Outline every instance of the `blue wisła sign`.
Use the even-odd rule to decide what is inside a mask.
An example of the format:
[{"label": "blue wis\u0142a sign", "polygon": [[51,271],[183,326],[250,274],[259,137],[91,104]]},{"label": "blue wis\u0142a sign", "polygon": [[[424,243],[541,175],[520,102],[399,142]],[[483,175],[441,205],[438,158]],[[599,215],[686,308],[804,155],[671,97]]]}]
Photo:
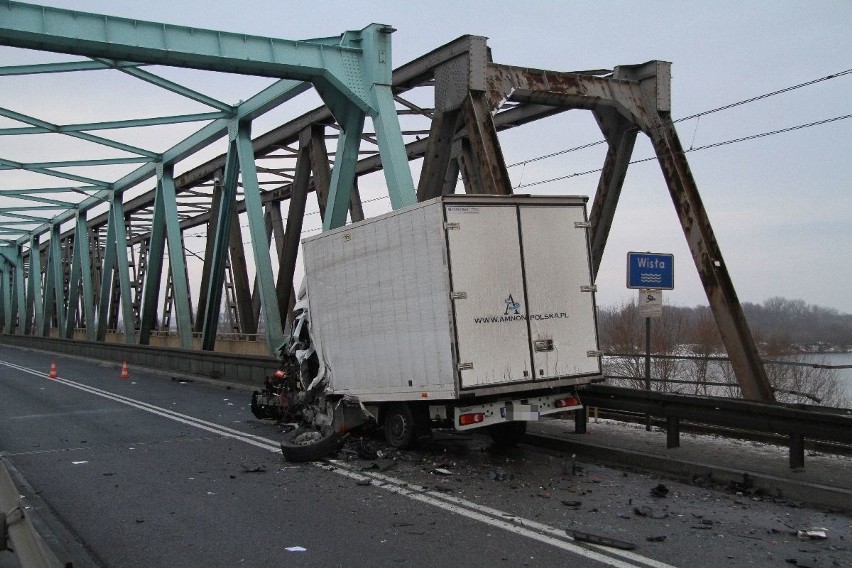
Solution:
[{"label": "blue wis\u0142a sign", "polygon": [[673,282],[673,254],[628,252],[627,259],[627,287],[633,289],[647,289],[670,290],[674,289]]}]

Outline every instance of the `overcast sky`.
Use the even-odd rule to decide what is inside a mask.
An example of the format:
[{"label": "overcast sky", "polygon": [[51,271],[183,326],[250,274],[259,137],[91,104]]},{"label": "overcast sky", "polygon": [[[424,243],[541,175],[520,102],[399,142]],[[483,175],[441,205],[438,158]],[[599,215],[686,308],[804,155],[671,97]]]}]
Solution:
[{"label": "overcast sky", "polygon": [[[376,22],[393,25],[393,66],[398,66],[464,34],[485,35],[497,63],[565,71],[606,68],[656,59],[672,62],[672,115],[676,119],[852,69],[852,1],[789,2],[543,2],[426,1],[416,2],[297,1],[69,0],[40,2],[47,5],[146,20],[293,39],[328,36]],[[741,301],[759,303],[778,295],[852,314],[852,175],[848,166],[852,150],[852,117],[817,126],[688,153],[689,162]],[[636,297],[625,285],[626,252],[633,250],[675,254],[675,290],[664,295],[665,302],[689,307],[707,303],[657,163],[651,160],[630,167],[598,279],[598,304],[611,305]],[[852,73],[677,125],[685,148],[694,148],[852,114]],[[598,174],[567,176],[602,166],[604,147],[599,146],[509,169],[518,193],[582,194],[594,197]],[[507,163],[511,164],[601,139],[589,112],[574,111],[501,135]],[[73,123],[108,116],[125,106],[118,86],[86,109],[63,107],[62,98],[50,98],[51,113]],[[1,83],[0,106],[28,111],[45,118],[46,93]],[[34,62],[31,53],[6,48],[0,51],[0,66]],[[651,146],[641,134],[633,159],[652,157]],[[228,97],[227,88],[212,85],[213,94]],[[366,187],[365,199],[382,190]],[[0,157],[11,151],[4,140]],[[204,91],[204,82],[192,85]]]}]

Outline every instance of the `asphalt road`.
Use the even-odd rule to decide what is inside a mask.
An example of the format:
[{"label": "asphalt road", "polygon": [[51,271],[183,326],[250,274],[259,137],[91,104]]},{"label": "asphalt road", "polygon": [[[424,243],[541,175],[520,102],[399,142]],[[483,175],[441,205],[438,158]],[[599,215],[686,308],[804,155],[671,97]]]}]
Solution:
[{"label": "asphalt road", "polygon": [[[573,462],[569,456],[549,455],[522,448],[503,454],[492,452],[482,436],[439,433],[436,442],[420,451],[398,453],[369,438],[361,446],[379,455],[357,456],[353,443],[334,460],[309,464],[285,463],[277,447],[278,426],[251,417],[248,392],[197,381],[188,382],[134,368],[125,381],[115,366],[2,346],[0,350],[0,452],[18,475],[25,498],[62,559],[75,560],[75,566],[482,566],[778,566],[795,559],[799,566],[852,566],[850,519],[842,515],[750,499],[640,474]],[[568,536],[567,529],[637,544],[634,552],[581,543]],[[828,540],[799,540],[795,531],[806,526],[828,528]],[[663,483],[668,491],[664,497],[653,497],[649,491]],[[47,378],[51,361],[56,361],[59,379]]]}]

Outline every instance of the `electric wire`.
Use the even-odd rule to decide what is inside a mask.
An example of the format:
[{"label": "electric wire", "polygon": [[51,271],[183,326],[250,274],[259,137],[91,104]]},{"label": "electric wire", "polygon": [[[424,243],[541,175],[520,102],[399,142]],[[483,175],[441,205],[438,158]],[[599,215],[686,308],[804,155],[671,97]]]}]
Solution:
[{"label": "electric wire", "polygon": [[[707,144],[685,150],[684,153],[689,153],[719,147],[751,140],[785,133],[852,118],[852,113],[835,117],[767,132],[755,134],[743,137]],[[603,171],[603,167],[590,170],[587,170],[519,185],[518,188],[530,187],[581,176]],[[630,165],[656,160],[656,156],[645,158],[629,161]]]},{"label": "electric wire", "polygon": [[[738,101],[673,120],[673,124],[686,121],[755,102],[802,88],[847,75],[852,74],[852,69],[848,69],[843,71],[766,93]],[[530,163],[585,149],[606,143],[606,139],[596,141],[565,149],[510,164],[506,168],[511,168]]]}]

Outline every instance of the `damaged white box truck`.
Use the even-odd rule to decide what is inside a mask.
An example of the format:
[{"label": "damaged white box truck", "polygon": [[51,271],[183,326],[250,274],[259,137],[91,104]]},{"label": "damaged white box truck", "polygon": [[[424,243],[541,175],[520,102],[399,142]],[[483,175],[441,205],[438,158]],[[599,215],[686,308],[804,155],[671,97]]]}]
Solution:
[{"label": "damaged white box truck", "polygon": [[284,363],[278,374],[291,394],[288,406],[301,422],[313,424],[315,432],[293,432],[282,445],[285,456],[308,457],[331,448],[341,433],[370,419],[381,425],[390,444],[400,449],[429,434],[432,423],[452,424],[457,431],[485,427],[497,443],[512,444],[524,435],[527,422],[550,414],[582,408],[577,387],[602,379],[585,197],[456,195],[441,197],[303,240],[305,275],[290,342],[281,349]]}]

